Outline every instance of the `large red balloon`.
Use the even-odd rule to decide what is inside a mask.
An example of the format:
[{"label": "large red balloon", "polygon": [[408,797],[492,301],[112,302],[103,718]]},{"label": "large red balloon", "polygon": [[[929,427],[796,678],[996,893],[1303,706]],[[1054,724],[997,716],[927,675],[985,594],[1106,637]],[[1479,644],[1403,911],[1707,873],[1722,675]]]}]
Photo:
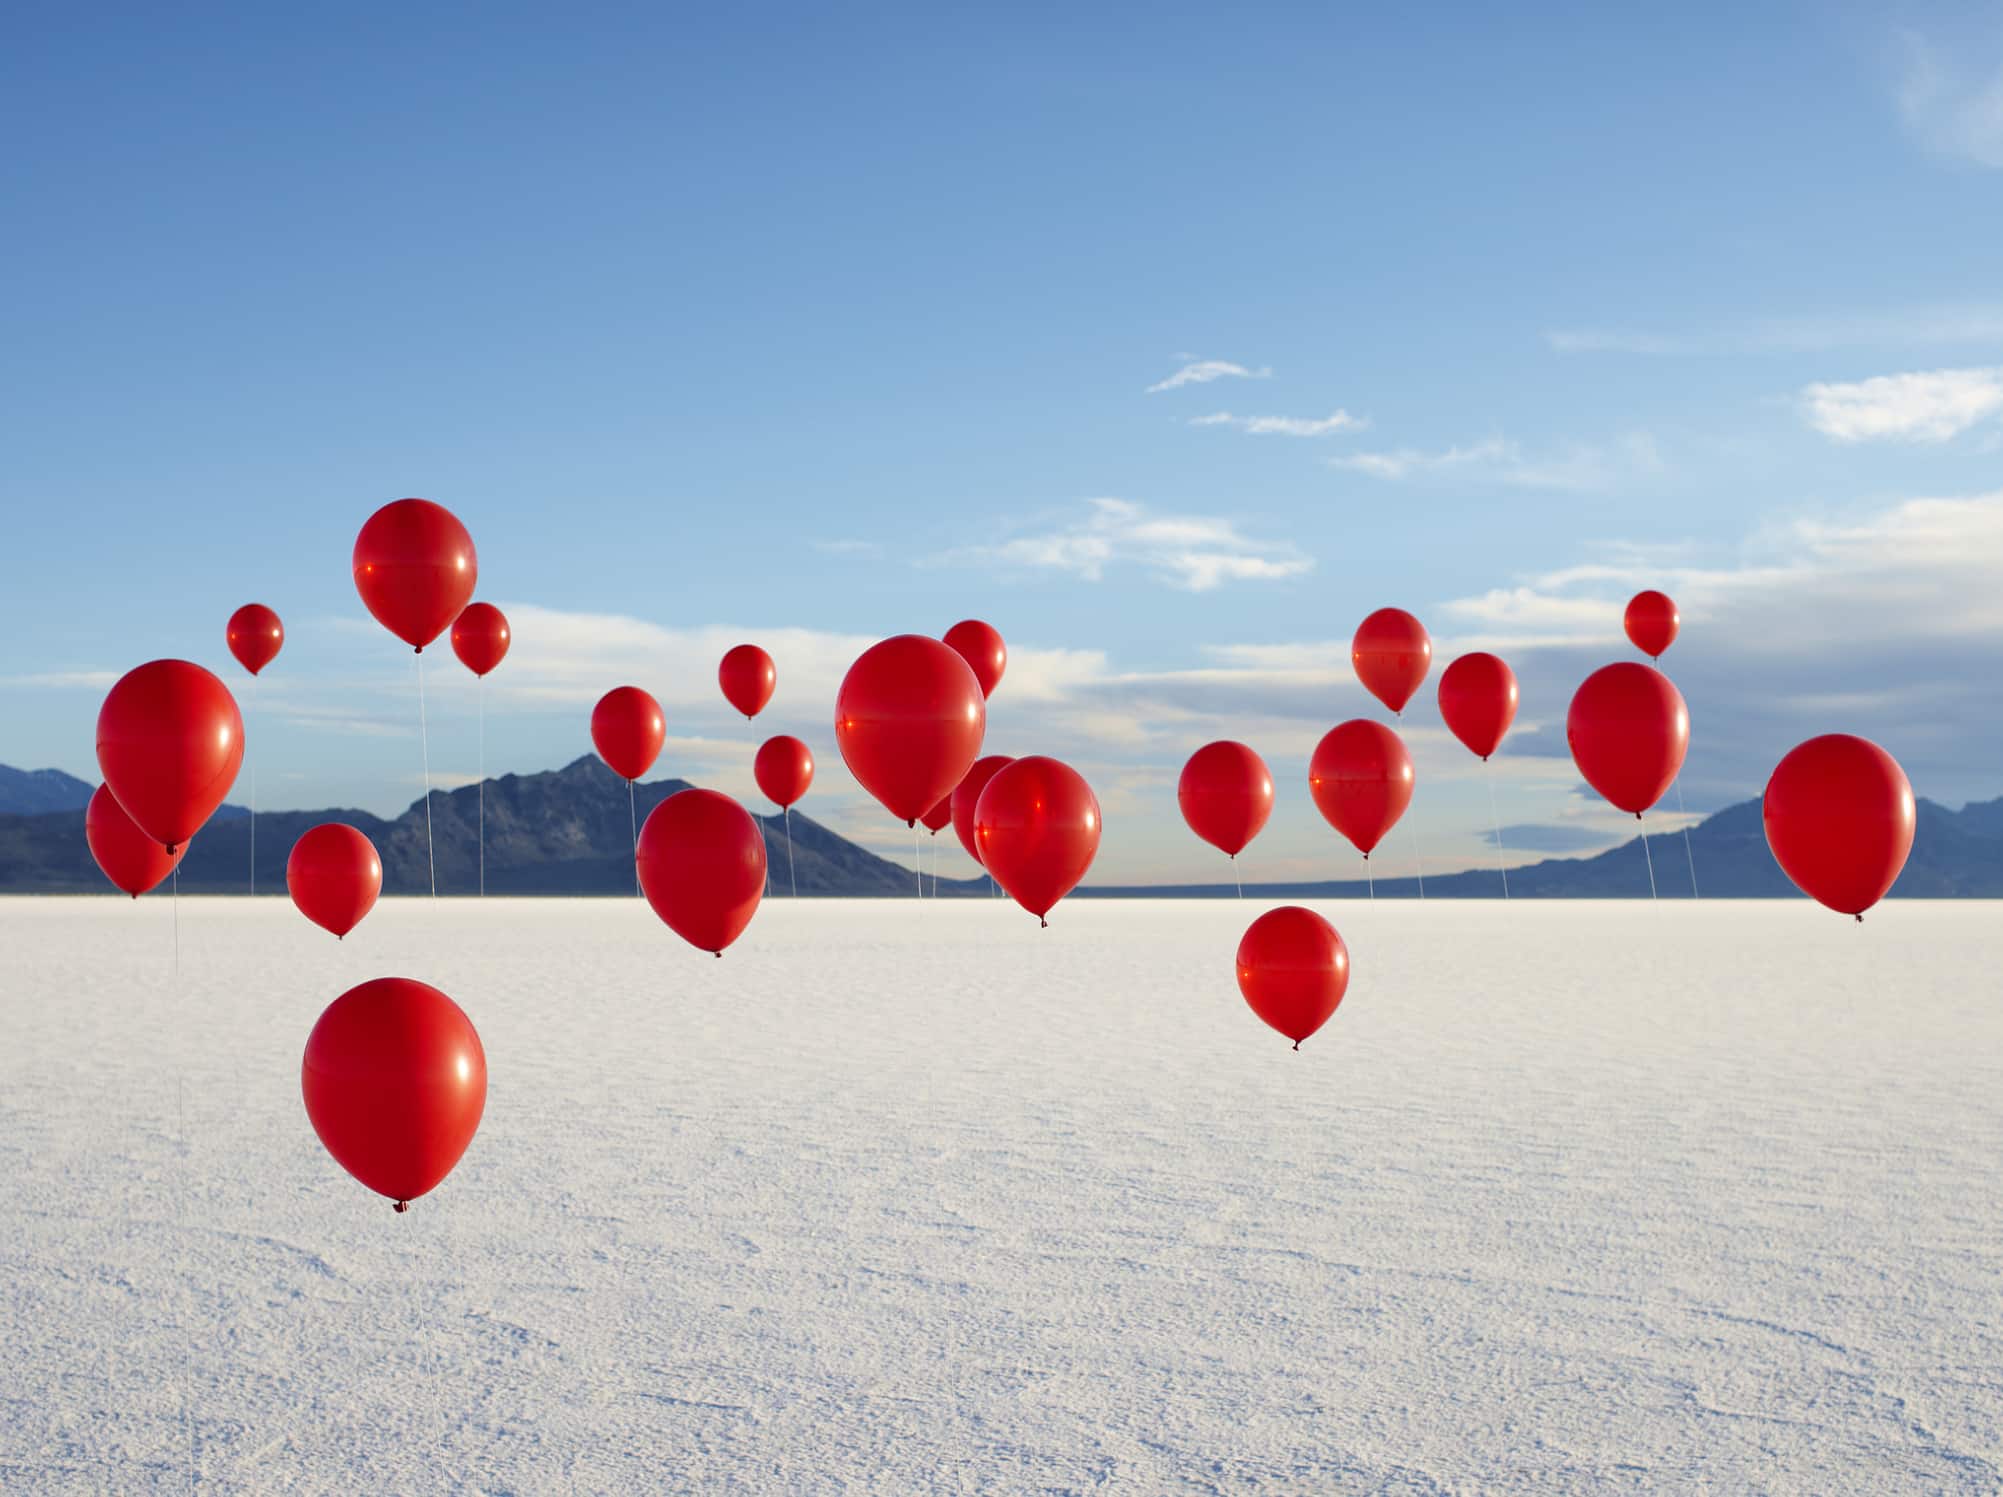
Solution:
[{"label": "large red balloon", "polygon": [[911,824],[951,793],[977,758],[985,729],[985,698],[973,671],[956,651],[939,641],[916,635],[899,635],[870,647],[851,665],[838,692],[835,715],[836,740],[846,765],[863,787],[896,816]]},{"label": "large red balloon", "polygon": [[998,631],[983,621],[970,619],[954,624],[943,636],[944,641],[966,660],[979,682],[984,698],[989,697],[1001,680],[1006,668],[1007,652],[1004,640]]},{"label": "large red balloon", "polygon": [[776,668],[769,654],[753,644],[740,644],[726,652],[719,665],[719,683],[724,697],[737,710],[748,718],[754,718],[770,700],[776,687]]},{"label": "large red balloon", "polygon": [[119,805],[107,786],[99,785],[87,805],[85,827],[86,841],[95,861],[113,885],[135,898],[159,885],[172,873],[186,852],[186,843],[172,854],[136,826]]},{"label": "large red balloon", "polygon": [[1782,869],[1799,888],[1824,905],[1857,918],[1887,894],[1905,865],[1916,834],[1916,806],[1908,779],[1895,759],[1877,744],[1845,733],[1813,737],[1790,751],[1776,767],[1763,796],[1763,817],[1767,841]]},{"label": "large red balloon", "polygon": [[242,718],[231,693],[214,674],[188,661],[169,659],[152,661],[127,673],[112,688],[100,709],[96,732],[97,757],[104,780],[121,807],[141,830],[172,852],[181,847],[211,816],[235,781],[244,753]]},{"label": "large red balloon", "polygon": [[505,615],[494,605],[484,602],[475,602],[468,605],[453,622],[450,639],[455,655],[478,677],[484,677],[500,664],[508,652],[511,642],[511,630]]},{"label": "large red balloon", "polygon": [[631,685],[618,687],[605,694],[594,707],[591,720],[591,735],[596,750],[615,773],[630,781],[636,781],[651,768],[665,743],[665,719],[659,703],[645,690]]},{"label": "large red balloon", "polygon": [[1633,644],[1652,659],[1658,659],[1676,639],[1680,628],[1680,615],[1673,600],[1658,590],[1643,590],[1631,599],[1624,612],[1624,629]]},{"label": "large red balloon", "polygon": [[226,642],[232,654],[249,673],[255,676],[278,655],[284,641],[283,625],[275,611],[260,603],[248,603],[236,610],[229,619],[226,629]]},{"label": "large red balloon", "polygon": [[465,609],[477,582],[477,556],[470,536],[460,521],[442,506],[421,498],[404,498],[383,506],[364,523],[351,555],[354,580],[365,606],[390,632],[419,651],[434,640]]},{"label": "large red balloon", "polygon": [[1587,782],[1613,805],[1638,817],[1660,799],[1680,772],[1689,742],[1689,717],[1683,697],[1670,680],[1654,668],[1634,662],[1618,662],[1595,671],[1576,691],[1567,716],[1567,739],[1576,765]]},{"label": "large red balloon", "polygon": [[774,803],[785,809],[802,798],[812,783],[815,767],[811,752],[806,742],[789,735],[776,735],[762,744],[754,759],[754,777],[761,791]]},{"label": "large red balloon", "polygon": [[1511,669],[1501,658],[1483,651],[1457,657],[1443,672],[1437,692],[1441,715],[1452,733],[1470,750],[1485,761],[1494,753],[1512,725],[1519,703],[1518,683]]},{"label": "large red balloon", "polygon": [[1178,785],[1178,805],[1188,826],[1201,838],[1234,858],[1265,826],[1274,804],[1274,786],[1267,766],[1257,753],[1242,743],[1225,740],[1204,745],[1192,754],[1182,770]]},{"label": "large red balloon", "polygon": [[969,856],[979,865],[981,859],[975,829],[975,818],[979,797],[987,784],[999,770],[1014,761],[1012,756],[992,755],[980,758],[970,768],[951,796],[951,816],[956,835]]},{"label": "large red balloon", "polygon": [[1350,971],[1347,949],[1337,930],[1321,915],[1300,906],[1284,906],[1267,911],[1255,920],[1243,935],[1236,956],[1237,981],[1247,1003],[1263,1022],[1294,1042],[1294,1049],[1321,1028],[1337,1008],[1346,992]]},{"label": "large red balloon", "polygon": [[717,791],[689,788],[660,802],[641,827],[637,851],[638,874],[645,897],[658,916],[688,943],[719,956],[743,932],[759,906],[766,885],[767,861],[764,841],[755,820],[733,799]]},{"label": "large red balloon", "polygon": [[980,794],[975,810],[975,838],[983,864],[1003,889],[1029,912],[1041,918],[1083,879],[1097,852],[1103,823],[1099,805],[1084,777],[1060,761],[1044,756],[1018,758],[995,773]]},{"label": "large red balloon", "polygon": [[952,817],[952,797],[950,793],[919,818],[920,823],[926,827],[931,834],[935,835],[951,823]]},{"label": "large red balloon", "polygon": [[1405,812],[1414,791],[1414,770],[1410,756],[1397,733],[1377,722],[1358,719],[1341,723],[1322,737],[1311,758],[1309,779],[1312,798],[1324,818],[1367,857]]},{"label": "large red balloon", "polygon": [[1428,634],[1415,616],[1398,608],[1382,608],[1369,615],[1356,630],[1352,643],[1352,664],[1356,675],[1365,687],[1395,714],[1400,712],[1422,685],[1431,665],[1432,647]]},{"label": "large red balloon", "polygon": [[375,846],[363,832],[347,823],[322,823],[311,828],[295,841],[286,866],[287,888],[296,907],[310,920],[341,938],[356,926],[377,902],[382,882],[382,866]]},{"label": "large red balloon", "polygon": [[385,976],[344,992],[324,1011],[308,1038],[302,1066],[302,1092],[311,1125],[330,1154],[363,1185],[395,1201],[398,1212],[437,1186],[459,1161],[475,1134],[483,1112],[487,1080],[484,1050],[470,1019],[449,997],[426,983]]}]

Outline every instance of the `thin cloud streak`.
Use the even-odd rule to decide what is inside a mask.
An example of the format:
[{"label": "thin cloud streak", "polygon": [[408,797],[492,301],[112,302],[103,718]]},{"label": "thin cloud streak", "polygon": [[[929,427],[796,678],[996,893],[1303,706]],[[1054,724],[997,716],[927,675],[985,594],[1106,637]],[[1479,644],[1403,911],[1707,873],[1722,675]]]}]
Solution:
[{"label": "thin cloud streak", "polygon": [[1186,363],[1166,378],[1148,387],[1144,393],[1160,393],[1192,385],[1208,384],[1226,378],[1266,379],[1271,377],[1272,371],[1270,367],[1253,368],[1224,360],[1194,360]]},{"label": "thin cloud streak", "polygon": [[1066,573],[1086,582],[1100,582],[1111,568],[1133,565],[1168,585],[1189,592],[1207,592],[1233,581],[1276,581],[1300,576],[1310,570],[1314,562],[1290,542],[1265,542],[1244,535],[1232,520],[1213,516],[1155,514],[1143,505],[1123,499],[1100,498],[1089,501],[1085,519],[1039,533],[1018,536],[995,545],[963,548],[931,558],[934,565],[974,565]]},{"label": "thin cloud streak", "polygon": [[1304,418],[1273,416],[1239,416],[1227,411],[1191,418],[1189,425],[1201,427],[1230,427],[1251,435],[1280,435],[1301,438],[1313,438],[1367,429],[1370,424],[1367,418],[1355,416],[1344,409],[1337,409],[1325,418]]}]

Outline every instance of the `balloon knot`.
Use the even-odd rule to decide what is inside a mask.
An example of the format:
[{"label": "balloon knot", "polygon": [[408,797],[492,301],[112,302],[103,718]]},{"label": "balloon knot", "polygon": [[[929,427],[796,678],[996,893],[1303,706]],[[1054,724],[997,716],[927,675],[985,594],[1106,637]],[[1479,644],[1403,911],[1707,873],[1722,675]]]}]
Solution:
[{"label": "balloon knot", "polygon": [[1040,928],[1048,929],[1048,923],[1047,918],[1039,917],[1040,923]]},{"label": "balloon knot", "polygon": [[1863,923],[1864,916],[1860,913],[1859,913],[1854,916],[1856,923]]},{"label": "balloon knot", "polygon": [[1643,819],[1642,813],[1638,812],[1633,814],[1638,822]]},{"label": "balloon knot", "polygon": [[414,647],[414,654],[421,654],[423,646],[419,645]]},{"label": "balloon knot", "polygon": [[722,956],[722,952],[720,950],[713,953],[715,958],[720,960]]},{"label": "balloon knot", "polygon": [[173,856],[178,850],[178,844],[170,843],[166,845],[166,850],[169,856]]},{"label": "balloon knot", "polygon": [[907,818],[907,827],[914,828],[915,830],[916,818]]},{"label": "balloon knot", "polygon": [[402,1214],[407,1212],[409,1208],[409,1201],[400,1199],[394,1202],[393,1208],[396,1213]]},{"label": "balloon knot", "polygon": [[1296,1052],[1300,1051],[1300,1042],[1297,1040],[1293,1042],[1292,1050]]}]

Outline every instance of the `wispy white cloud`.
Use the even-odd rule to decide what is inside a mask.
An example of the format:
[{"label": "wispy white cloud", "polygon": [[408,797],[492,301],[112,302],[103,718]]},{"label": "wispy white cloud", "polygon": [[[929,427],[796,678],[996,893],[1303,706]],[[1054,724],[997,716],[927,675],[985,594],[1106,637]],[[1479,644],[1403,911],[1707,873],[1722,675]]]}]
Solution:
[{"label": "wispy white cloud", "polygon": [[1101,580],[1109,568],[1127,564],[1144,568],[1171,585],[1192,592],[1209,591],[1229,581],[1281,580],[1310,571],[1314,562],[1290,542],[1266,542],[1243,535],[1231,519],[1211,516],[1157,515],[1138,503],[1113,497],[1090,500],[1084,519],[989,546],[963,548],[932,559],[938,564],[978,564],[1069,573],[1089,582]]},{"label": "wispy white cloud", "polygon": [[1337,409],[1325,418],[1305,418],[1274,416],[1239,416],[1227,411],[1192,418],[1189,424],[1197,426],[1226,426],[1254,435],[1279,435],[1310,438],[1366,429],[1370,425],[1367,418],[1355,416],[1344,409]]},{"label": "wispy white cloud", "polygon": [[1497,437],[1432,451],[1409,447],[1351,454],[1327,459],[1331,466],[1392,482],[1442,477],[1514,487],[1589,493],[1610,488],[1626,480],[1659,472],[1664,465],[1653,437],[1636,432],[1609,444],[1570,444],[1543,452],[1530,452],[1514,439]]},{"label": "wispy white cloud", "polygon": [[1145,393],[1158,393],[1191,385],[1207,384],[1224,378],[1269,378],[1273,372],[1270,367],[1254,368],[1223,360],[1191,360],[1164,379],[1148,387]]},{"label": "wispy white cloud", "polygon": [[0,677],[0,687],[108,690],[121,677],[119,672],[109,670],[83,669],[22,674]]},{"label": "wispy white cloud", "polygon": [[1555,352],[1577,354],[1607,353],[1668,356],[1689,356],[1823,352],[1849,348],[1896,348],[1988,344],[2003,341],[2003,304],[1990,303],[1912,307],[1865,313],[1812,315],[1788,319],[1765,319],[1741,326],[1677,332],[1617,327],[1581,327],[1548,331],[1543,338]]},{"label": "wispy white cloud", "polygon": [[1928,150],[1990,169],[2003,169],[2003,61],[1992,61],[1987,68],[1967,66],[1918,34],[1907,34],[1905,64],[1897,92],[1899,111],[1907,130]]},{"label": "wispy white cloud", "polygon": [[1989,367],[1902,373],[1847,383],[1813,383],[1803,389],[1801,399],[1804,418],[1816,431],[1845,444],[1879,439],[1938,444],[2003,411],[2003,368]]}]

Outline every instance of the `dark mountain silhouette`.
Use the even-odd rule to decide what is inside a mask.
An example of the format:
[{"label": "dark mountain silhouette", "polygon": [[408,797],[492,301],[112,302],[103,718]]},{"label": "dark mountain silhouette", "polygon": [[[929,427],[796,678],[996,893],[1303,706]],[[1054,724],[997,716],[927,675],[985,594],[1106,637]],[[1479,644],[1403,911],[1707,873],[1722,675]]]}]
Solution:
[{"label": "dark mountain silhouette", "polygon": [[[491,780],[486,786],[486,884],[490,893],[526,895],[622,894],[634,887],[626,785],[595,756],[584,756],[561,770]],[[2003,897],[2003,797],[1952,811],[1922,799],[1914,851],[1893,893],[1912,897]],[[257,882],[260,893],[283,893],[285,861],[297,836],[323,820],[349,821],[371,837],[384,861],[386,893],[428,893],[425,802],[421,799],[392,821],[358,810],[264,812],[257,817]],[[91,787],[59,775],[84,793],[67,809],[31,815],[0,815],[0,892],[104,892],[108,887],[84,844],[82,808]],[[1691,830],[1689,844],[1703,897],[1796,896],[1765,844],[1758,800],[1722,809]],[[915,890],[912,868],[875,855],[796,811],[791,823],[800,894],[904,897]],[[1512,897],[1648,897],[1648,867],[1638,838],[1593,856],[1551,859],[1509,870]],[[181,889],[199,893],[243,893],[249,882],[250,826],[245,812],[226,806],[194,840],[181,867]],[[439,893],[470,894],[478,887],[478,787],[469,786],[429,797]],[[1691,897],[1690,859],[1681,834],[1654,832],[1648,838],[1656,888],[1665,899]],[[1427,876],[1427,897],[1498,897],[1500,875],[1491,867]],[[1365,897],[1369,883],[1355,880],[1248,885],[1245,892],[1262,898]],[[1076,897],[1232,896],[1232,883],[1172,886],[1087,885]],[[785,829],[779,816],[756,817],[765,836],[775,895],[787,892]],[[638,785],[635,803],[639,819],[688,782],[672,779]],[[977,879],[939,881],[944,896],[987,896],[988,882]],[[1404,876],[1375,882],[1380,897],[1415,897],[1418,881]],[[0,766],[0,783],[36,779]],[[1344,857],[1331,833],[1331,864]]]},{"label": "dark mountain silhouette", "polygon": [[0,765],[0,815],[34,815],[87,807],[96,785],[52,768],[28,771]]}]

